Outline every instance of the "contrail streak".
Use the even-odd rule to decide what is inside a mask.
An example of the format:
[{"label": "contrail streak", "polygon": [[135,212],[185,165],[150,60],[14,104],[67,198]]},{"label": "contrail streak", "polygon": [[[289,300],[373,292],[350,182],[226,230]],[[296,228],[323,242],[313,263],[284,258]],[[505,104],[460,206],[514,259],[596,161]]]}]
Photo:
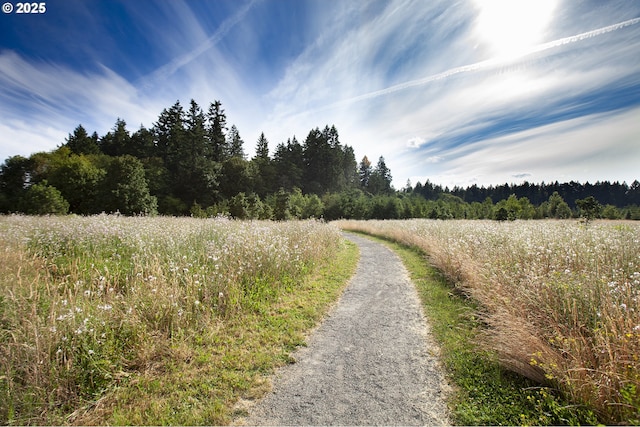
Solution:
[{"label": "contrail streak", "polygon": [[252,0],[247,3],[234,15],[226,19],[214,33],[201,44],[194,49],[164,65],[154,71],[147,77],[143,79],[148,82],[144,85],[148,87],[151,82],[165,79],[176,72],[178,70],[191,62],[222,40],[227,33],[239,22],[240,22],[253,6],[261,0]]},{"label": "contrail streak", "polygon": [[590,38],[598,36],[640,23],[640,18],[635,18],[629,20],[576,35],[541,44],[533,47],[515,56],[493,58],[472,64],[453,68],[443,72],[418,79],[398,84],[382,89],[339,101],[327,107],[321,108],[322,110],[390,94],[413,87],[421,86],[436,81],[445,79],[455,75],[493,67],[515,61],[530,55],[557,47],[581,41]]}]

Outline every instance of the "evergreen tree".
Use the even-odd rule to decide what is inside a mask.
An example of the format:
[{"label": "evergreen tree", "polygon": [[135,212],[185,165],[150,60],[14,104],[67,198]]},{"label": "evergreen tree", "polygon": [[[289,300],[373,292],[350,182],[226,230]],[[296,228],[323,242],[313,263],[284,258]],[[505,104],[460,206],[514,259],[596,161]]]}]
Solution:
[{"label": "evergreen tree", "polygon": [[236,126],[232,124],[232,126],[227,137],[227,142],[228,152],[227,157],[232,158],[236,157],[238,158],[245,159],[246,156],[243,148],[244,142],[240,136],[239,132]]},{"label": "evergreen tree", "polygon": [[353,189],[359,187],[359,181],[358,166],[356,161],[354,149],[350,146],[346,145],[343,150],[342,163],[342,169],[344,176],[344,189]]},{"label": "evergreen tree", "polygon": [[153,214],[157,213],[157,199],[150,195],[147,181],[146,181],[144,168],[139,159],[129,155],[125,155],[112,159],[107,169],[106,175],[103,182],[103,196],[101,201],[103,204],[103,209],[108,212],[119,212],[126,215],[139,214]]},{"label": "evergreen tree", "polygon": [[241,192],[245,192],[250,188],[252,179],[250,171],[250,163],[246,160],[240,157],[234,156],[225,161],[222,165],[220,180],[220,193],[226,198],[230,198]]},{"label": "evergreen tree", "polygon": [[126,154],[132,154],[131,137],[126,127],[126,123],[123,119],[118,118],[114,127],[113,130],[100,139],[99,145],[102,152],[110,156],[118,156]]},{"label": "evergreen tree", "polygon": [[82,125],[78,125],[74,130],[73,134],[69,134],[66,145],[74,154],[96,154],[100,152],[97,135],[95,132],[93,136],[89,136],[86,130]]},{"label": "evergreen tree", "polygon": [[252,161],[255,167],[256,173],[253,186],[255,191],[260,197],[264,197],[275,190],[274,186],[276,181],[276,174],[274,162],[270,159],[269,154],[268,142],[263,132],[261,133],[256,146],[256,154]]},{"label": "evergreen tree", "polygon": [[276,177],[276,186],[291,191],[296,187],[301,188],[303,183],[304,159],[303,149],[295,136],[290,140],[288,140],[286,144],[282,143],[277,145],[274,155],[274,162]]},{"label": "evergreen tree", "polygon": [[636,180],[634,180],[634,181],[628,189],[626,193],[624,194],[628,196],[627,204],[640,205],[640,181]]},{"label": "evergreen tree", "polygon": [[589,196],[584,199],[580,199],[576,200],[576,204],[580,211],[580,215],[583,219],[585,223],[589,223],[592,220],[600,217],[602,210],[602,205],[593,196]]},{"label": "evergreen tree", "polygon": [[270,214],[265,211],[265,207],[260,198],[256,193],[251,193],[246,197],[247,211],[247,218],[252,219],[270,219]]},{"label": "evergreen tree", "polygon": [[229,213],[233,218],[240,219],[244,219],[248,218],[249,214],[248,209],[248,205],[245,194],[244,192],[239,192],[229,200]]},{"label": "evergreen tree", "polygon": [[390,171],[386,165],[384,158],[381,155],[375,168],[372,172],[369,178],[368,186],[368,190],[373,194],[388,194],[393,192],[391,185],[392,179]]},{"label": "evergreen tree", "polygon": [[369,181],[373,170],[372,165],[367,156],[365,155],[362,159],[358,167],[358,171],[360,186],[363,189],[368,189],[369,185]]},{"label": "evergreen tree", "polygon": [[205,206],[212,204],[215,200],[219,183],[220,164],[213,159],[207,156],[209,143],[206,130],[204,113],[195,101],[191,100],[190,107],[185,120],[186,127],[185,138],[176,153],[177,167],[175,175],[176,193],[185,203],[189,205],[196,201]]},{"label": "evergreen tree", "polygon": [[270,160],[269,155],[268,141],[265,136],[263,131],[260,135],[258,140],[256,144],[256,152],[255,159],[260,159],[265,161]]},{"label": "evergreen tree", "polygon": [[331,148],[325,136],[320,131],[318,127],[310,131],[303,145],[304,160],[303,179],[303,188],[306,193],[322,194],[327,190],[329,177],[328,176],[331,172],[330,165],[331,157],[330,150]]},{"label": "evergreen tree", "polygon": [[207,133],[209,144],[209,148],[207,151],[207,157],[215,161],[220,162],[226,160],[228,151],[227,142],[225,134],[226,130],[226,116],[220,101],[211,102],[207,116]]},{"label": "evergreen tree", "polygon": [[287,220],[291,218],[291,213],[290,194],[282,189],[280,189],[275,196],[274,219],[279,220]]},{"label": "evergreen tree", "polygon": [[[217,191],[220,165],[207,155],[210,149],[205,117],[201,109],[195,101],[191,100],[188,113],[185,113],[178,100],[169,110],[163,110],[154,129],[157,151],[163,160],[170,178],[168,192],[164,190],[166,201],[160,200],[161,207],[168,206],[172,211],[178,208],[187,209],[196,200],[202,204],[210,204],[214,202]],[[176,204],[176,199],[182,202]]]},{"label": "evergreen tree", "polygon": [[30,172],[32,168],[32,164],[31,160],[19,155],[8,157],[0,167],[0,213],[7,213],[17,210],[18,202],[23,195],[31,179]]},{"label": "evergreen tree", "polygon": [[207,138],[205,126],[205,117],[203,112],[199,105],[192,99],[190,102],[190,106],[185,120],[186,128],[186,141],[185,148],[186,152],[181,153],[181,158],[186,158],[189,163],[195,163],[194,159],[198,157],[203,157],[206,155],[207,147]]},{"label": "evergreen tree", "polygon": [[157,154],[155,148],[153,132],[141,125],[140,129],[131,135],[129,144],[130,148],[127,153],[141,159],[153,157]]},{"label": "evergreen tree", "polygon": [[161,113],[153,129],[158,154],[163,160],[171,172],[175,172],[176,166],[176,153],[182,145],[185,138],[184,119],[184,111],[178,100],[170,109],[164,109]]},{"label": "evergreen tree", "polygon": [[326,188],[325,191],[332,192],[339,192],[345,189],[346,183],[345,168],[345,152],[339,140],[339,134],[334,124],[330,128],[328,125],[323,129],[322,136],[329,148],[326,154],[327,169],[325,171],[325,184]]}]

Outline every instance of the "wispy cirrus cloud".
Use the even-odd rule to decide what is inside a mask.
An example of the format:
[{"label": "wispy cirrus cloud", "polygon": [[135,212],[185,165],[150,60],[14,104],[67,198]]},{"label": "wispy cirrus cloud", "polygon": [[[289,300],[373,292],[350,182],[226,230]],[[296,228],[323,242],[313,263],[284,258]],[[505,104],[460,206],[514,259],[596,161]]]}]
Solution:
[{"label": "wispy cirrus cloud", "polygon": [[[188,2],[173,2],[161,5],[155,13],[173,21],[174,26],[159,25],[147,27],[145,34],[150,41],[164,41],[156,45],[174,58],[160,65],[150,74],[132,82],[107,66],[97,63],[89,67],[78,68],[68,63],[31,58],[12,50],[0,50],[0,92],[4,101],[0,102],[4,131],[0,133],[0,151],[4,158],[17,154],[27,155],[35,151],[49,150],[63,143],[66,137],[78,124],[82,124],[91,132],[95,130],[101,135],[110,130],[117,118],[124,118],[132,131],[140,125],[151,126],[162,109],[180,99],[184,105],[193,97],[203,104],[226,96],[234,96],[244,92],[237,72],[226,62],[216,46],[247,14],[260,0],[248,1],[234,14],[226,19],[210,34],[190,8]],[[97,18],[91,21],[98,31],[105,30]],[[140,20],[144,15],[132,5],[131,12]],[[103,34],[108,46],[114,45],[109,35]],[[84,15],[92,6],[86,3],[82,9]],[[177,43],[172,49],[167,40],[172,40]],[[142,29],[151,23],[141,22]]]},{"label": "wispy cirrus cloud", "polygon": [[[106,67],[100,67],[99,72],[79,72],[62,65],[38,61],[28,61],[13,51],[2,51],[0,55],[0,85],[4,100],[0,105],[0,111],[5,126],[9,127],[3,134],[3,148],[10,145],[20,147],[14,154],[27,154],[31,151],[46,150],[48,137],[61,135],[64,128],[69,133],[80,123],[101,127],[101,131],[106,131],[115,121],[116,117],[135,117],[143,122],[149,121],[153,116],[149,114],[150,103],[146,100],[138,98],[136,89],[124,79]],[[48,148],[63,143],[63,139],[56,138],[48,143]]]},{"label": "wispy cirrus cloud", "polygon": [[161,84],[180,69],[193,62],[194,60],[208,52],[222,40],[239,22],[245,18],[247,14],[255,5],[255,4],[263,0],[250,0],[244,4],[232,15],[225,19],[217,29],[211,35],[207,35],[205,31],[197,18],[189,8],[187,3],[174,2],[170,5],[181,24],[180,29],[188,28],[194,35],[195,43],[190,41],[193,45],[188,48],[186,52],[180,50],[177,56],[167,63],[161,66],[148,75],[139,80],[143,87],[150,87],[154,85]]},{"label": "wispy cirrus cloud", "polygon": [[[632,34],[638,34],[640,17],[621,19],[602,26],[600,21],[581,22],[576,18],[572,25],[547,29],[546,37],[556,37],[507,56],[483,58],[475,39],[475,13],[468,9],[461,10],[436,2],[422,9],[414,8],[407,2],[394,2],[376,16],[356,27],[350,26],[330,32],[341,36],[324,38],[324,45],[313,45],[294,62],[284,77],[271,93],[276,102],[271,118],[287,130],[298,124],[332,122],[337,124],[345,140],[355,146],[357,155],[383,153],[391,166],[406,173],[397,182],[404,182],[407,173],[414,177],[421,176],[434,164],[445,170],[456,159],[451,147],[466,146],[470,149],[483,141],[606,112],[624,112],[640,102],[637,54],[638,42],[625,43]],[[407,43],[405,34],[411,34],[420,40]],[[502,179],[523,178],[512,171]],[[559,17],[573,4],[557,8]],[[424,21],[432,24],[428,28],[416,29]],[[528,157],[522,150],[515,156]],[[555,156],[551,148],[545,155]],[[602,140],[592,144],[607,145]],[[474,161],[482,163],[482,156]]]},{"label": "wispy cirrus cloud", "polygon": [[[96,0],[82,2],[82,15],[93,30],[90,45],[75,36],[73,49],[65,55],[35,55],[24,49],[0,48],[0,105],[5,133],[0,131],[0,150],[13,141],[44,141],[39,135],[66,135],[79,123],[102,134],[121,116],[134,128],[140,123],[151,126],[161,110],[179,100],[185,105],[193,97],[202,107],[217,99],[222,100],[230,124],[237,124],[249,150],[263,130],[273,146],[296,134],[301,141],[312,127],[336,124],[343,142],[353,146],[358,157],[384,155],[398,185],[428,177],[445,185],[468,182],[491,183],[551,176],[549,165],[559,166],[555,159],[567,157],[575,173],[587,169],[600,180],[632,175],[631,168],[608,167],[606,176],[597,176],[590,156],[603,156],[611,146],[626,153],[625,158],[607,155],[607,165],[628,165],[629,158],[640,162],[640,149],[625,143],[633,132],[640,132],[628,115],[640,105],[640,6],[626,1],[610,1],[595,7],[565,0],[539,2],[526,0],[531,12],[509,14],[494,32],[490,25],[495,13],[484,2],[465,0],[460,2],[399,0],[360,3],[311,0],[265,0],[201,2],[196,0],[122,2],[117,4]],[[88,67],[70,61],[75,51],[87,53]],[[591,147],[575,156],[579,136]],[[514,34],[508,45],[501,43],[496,34]],[[32,133],[20,123],[39,122]],[[524,25],[523,20],[536,18],[540,20]],[[105,52],[96,48],[102,39]],[[46,21],[54,29],[56,21]]]},{"label": "wispy cirrus cloud", "polygon": [[[604,113],[572,119],[505,135],[489,138],[479,142],[472,148],[468,146],[453,147],[442,152],[449,160],[445,167],[434,165],[429,166],[429,174],[415,177],[451,185],[469,185],[476,181],[497,184],[507,182],[505,177],[519,181],[524,179],[535,182],[570,181],[595,181],[594,177],[608,176],[612,180],[626,180],[618,175],[621,170],[633,170],[638,158],[637,137],[637,118],[640,113],[639,107],[617,115]],[[626,179],[629,184],[636,178],[632,177]]]}]

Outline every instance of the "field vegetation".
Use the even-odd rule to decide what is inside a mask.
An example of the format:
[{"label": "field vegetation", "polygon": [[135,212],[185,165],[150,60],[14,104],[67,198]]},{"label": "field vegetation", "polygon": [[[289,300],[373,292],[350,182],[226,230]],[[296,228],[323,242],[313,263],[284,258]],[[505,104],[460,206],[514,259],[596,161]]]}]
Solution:
[{"label": "field vegetation", "polygon": [[304,342],[304,332],[316,323],[351,275],[358,257],[356,247],[344,243],[336,227],[315,221],[265,222],[242,222],[225,219],[101,216],[87,217],[50,217],[0,216],[0,424],[124,424],[226,424],[234,415],[233,405],[241,397],[251,397],[265,391],[265,377],[276,366],[290,362],[288,352]]},{"label": "field vegetation", "polygon": [[529,378],[538,384],[558,390],[569,402],[594,413],[601,423],[639,424],[640,417],[640,228],[632,222],[595,222],[587,225],[573,221],[516,221],[512,222],[472,221],[405,220],[401,221],[342,221],[337,224],[342,228],[381,236],[421,250],[454,287],[454,294],[464,295],[476,304],[475,317],[483,325],[474,339],[479,348],[495,355],[503,367]]}]

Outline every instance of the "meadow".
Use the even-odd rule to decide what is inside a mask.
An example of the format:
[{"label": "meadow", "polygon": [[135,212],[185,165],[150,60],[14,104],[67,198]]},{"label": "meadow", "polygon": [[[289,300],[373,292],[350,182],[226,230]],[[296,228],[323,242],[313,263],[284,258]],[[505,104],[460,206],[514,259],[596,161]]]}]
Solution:
[{"label": "meadow", "polygon": [[[33,217],[13,215],[0,217],[0,424],[123,424],[217,424],[230,422],[233,402],[264,387],[264,378],[274,366],[290,362],[287,352],[303,342],[303,332],[314,325],[352,273],[357,259],[356,247],[347,247],[336,227],[317,221],[270,222],[188,218],[99,216]],[[337,273],[325,269],[338,257],[344,262]],[[321,287],[308,280],[321,273]]]},{"label": "meadow", "polygon": [[544,385],[557,389],[572,403],[592,410],[601,422],[639,424],[640,415],[640,226],[630,222],[597,222],[587,225],[569,220],[520,221],[508,222],[482,221],[394,220],[388,221],[339,221],[340,228],[381,236],[421,250],[428,255],[430,263],[446,276],[455,293],[464,295],[478,302],[477,316],[484,326],[476,339],[478,346],[495,354],[502,366]]}]

